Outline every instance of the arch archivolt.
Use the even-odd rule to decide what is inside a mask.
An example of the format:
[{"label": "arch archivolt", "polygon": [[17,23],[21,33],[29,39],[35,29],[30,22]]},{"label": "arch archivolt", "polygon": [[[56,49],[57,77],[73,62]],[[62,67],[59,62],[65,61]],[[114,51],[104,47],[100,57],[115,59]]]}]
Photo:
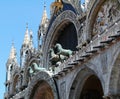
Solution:
[{"label": "arch archivolt", "polygon": [[26,72],[25,70],[26,73],[28,67],[33,63],[37,63],[39,66],[39,59],[35,57],[32,57],[31,59],[26,62],[27,63],[25,67]]},{"label": "arch archivolt", "polygon": [[[80,95],[83,88],[83,86],[88,78],[93,75],[97,77],[100,81],[103,89],[104,85],[104,81],[102,77],[101,75],[100,77],[99,73],[98,75],[96,69],[91,69],[85,65],[83,66],[81,66],[83,67],[78,70],[76,72],[75,70],[74,77],[71,78],[73,78],[71,82],[68,87],[69,89],[68,93],[69,93],[68,99],[78,99],[78,98]],[[89,67],[91,65],[90,63]]]},{"label": "arch archivolt", "polygon": [[[45,58],[43,59],[46,59],[45,62],[44,63],[49,63],[47,62],[46,61],[47,61],[46,57],[48,55],[47,51],[48,53],[48,49],[50,49],[51,45],[52,47],[55,40],[56,40],[56,36],[58,35],[59,30],[60,30],[64,27],[61,27],[67,24],[72,23],[73,23],[74,27],[75,26],[77,34],[78,36],[78,31],[80,24],[76,18],[77,17],[74,12],[70,11],[71,10],[67,10],[62,13],[57,17],[56,18],[53,22],[50,28],[48,33],[47,33],[45,38],[46,38],[44,46],[43,50],[44,48],[44,52],[45,56],[44,54]],[[44,65],[47,66],[47,64]]]},{"label": "arch archivolt", "polygon": [[[73,85],[72,84],[74,81],[77,74],[83,70],[84,70],[83,74],[85,71],[87,74],[87,71],[83,68],[86,68],[91,71],[92,71],[92,73],[98,77],[101,82],[102,87],[104,92],[105,97],[106,96],[111,94],[112,95],[120,94],[119,92],[120,88],[119,85],[120,87],[120,68],[119,70],[120,66],[120,42],[118,42],[112,46],[107,50],[97,57],[89,62],[90,63],[86,63],[85,66],[81,66],[83,67],[76,71],[78,72],[75,73],[74,80],[70,82],[72,82],[69,87]],[[105,58],[106,60],[103,59]],[[82,76],[82,72],[81,75]],[[79,78],[81,78],[80,76]]]},{"label": "arch archivolt", "polygon": [[67,23],[68,22],[69,22],[73,23],[75,27],[77,32],[78,32],[78,30],[80,23],[76,20],[76,16],[74,12],[68,10],[66,11],[65,11],[58,16],[52,24],[50,29],[46,36],[47,42],[45,42],[45,45],[43,45],[49,47],[55,38],[54,38],[56,35],[56,31],[58,28],[58,26],[60,30],[61,25],[63,25]]},{"label": "arch archivolt", "polygon": [[27,61],[24,68],[24,72],[21,74],[24,76],[22,82],[22,86],[26,86],[25,87],[29,84],[27,84],[29,81],[28,68],[29,67],[30,67],[32,63],[35,63],[39,65],[39,61],[38,58],[34,57],[33,57],[28,60]]},{"label": "arch archivolt", "polygon": [[[54,99],[58,99],[58,97],[55,83],[51,75],[50,76],[47,72],[43,71],[45,72],[42,71],[40,72],[33,78],[32,79],[30,83],[29,84],[28,91],[26,96],[28,97],[26,98],[30,98],[31,95],[34,90],[33,89],[36,85],[38,83],[41,81],[43,81],[47,83],[48,83],[48,84],[51,88],[54,98]],[[41,85],[41,87],[42,87],[42,86]]]},{"label": "arch archivolt", "polygon": [[[104,95],[114,94],[118,94],[120,87],[119,88],[120,81],[119,83],[120,75],[120,64],[119,66],[120,62],[120,42],[118,42],[115,44],[103,53],[100,54],[102,55],[100,55],[84,65],[85,66],[81,66],[81,68],[75,70],[74,73],[73,77],[71,78],[73,78],[71,82],[68,87],[69,88],[69,92],[72,96],[74,95],[70,93],[74,93],[76,92],[74,91],[72,92],[71,89],[71,88],[76,90],[80,89],[80,91],[82,87],[78,87],[77,84],[82,86],[82,82],[84,85],[84,81],[91,75],[94,75],[99,78],[100,81],[103,89]],[[107,59],[105,63],[101,60],[104,60],[104,57],[108,58]],[[78,78],[79,80],[79,81],[77,80]],[[79,89],[74,89],[77,88]],[[78,83],[75,83],[76,82]]]},{"label": "arch archivolt", "polygon": [[90,9],[87,17],[87,24],[88,22],[87,27],[87,32],[89,39],[92,39],[93,36],[100,34],[103,32],[113,24],[111,23],[113,23],[119,18],[120,12],[120,4],[119,0],[96,0],[98,1],[94,1],[92,8]]},{"label": "arch archivolt", "polygon": [[[93,5],[90,9],[88,13],[87,20],[87,34],[89,39],[92,39],[92,36],[97,35],[103,33],[105,32],[103,31],[109,30],[109,32],[113,32],[115,33],[120,29],[110,29],[113,27],[110,27],[116,23],[116,22],[119,23],[120,9],[120,0],[96,0],[98,1],[94,1]],[[104,86],[106,87],[105,90],[105,95],[113,94],[111,95],[119,94],[120,86],[119,88],[120,84],[119,80],[120,78],[120,69],[119,71],[120,65],[119,67],[120,61],[119,63],[120,55],[120,45],[118,41],[116,44],[114,44],[110,49],[106,51],[107,55],[107,61],[110,61],[106,63],[107,67],[106,69],[107,69],[106,73],[102,73],[104,74],[104,78],[105,80],[107,77],[108,81],[107,84]],[[117,27],[116,25],[115,28]],[[105,76],[106,75],[106,78]]]}]

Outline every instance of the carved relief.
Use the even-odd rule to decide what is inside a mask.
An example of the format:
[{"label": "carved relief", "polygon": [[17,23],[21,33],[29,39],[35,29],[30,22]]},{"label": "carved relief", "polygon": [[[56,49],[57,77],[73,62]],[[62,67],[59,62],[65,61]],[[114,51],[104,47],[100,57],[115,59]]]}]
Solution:
[{"label": "carved relief", "polygon": [[53,49],[52,47],[49,51],[49,60],[52,66],[54,65],[56,67],[60,65],[62,63],[73,55],[73,51],[69,49],[64,49],[61,44],[57,43],[56,44]]},{"label": "carved relief", "polygon": [[102,32],[109,26],[118,19],[118,18],[120,14],[120,2],[119,4],[118,0],[107,0],[104,4],[100,9],[97,15],[97,17],[93,27],[93,36]]}]

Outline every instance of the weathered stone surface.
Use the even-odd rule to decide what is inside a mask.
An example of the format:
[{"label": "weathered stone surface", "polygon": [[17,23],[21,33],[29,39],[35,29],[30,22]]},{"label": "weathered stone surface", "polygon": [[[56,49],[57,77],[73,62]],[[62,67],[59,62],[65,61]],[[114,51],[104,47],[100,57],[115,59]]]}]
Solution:
[{"label": "weathered stone surface", "polygon": [[[103,96],[104,99],[120,99],[120,39],[119,35],[120,29],[120,16],[117,14],[113,15],[110,21],[111,16],[109,16],[109,11],[114,10],[120,13],[119,3],[120,5],[120,0],[90,0],[87,11],[84,13],[79,14],[75,14],[72,10],[67,10],[62,12],[57,16],[55,18],[53,22],[50,27],[49,31],[44,35],[44,41],[42,46],[43,50],[42,57],[42,61],[36,52],[32,56],[27,59],[25,63],[25,67],[21,69],[21,72],[19,72],[19,69],[14,70],[13,76],[11,81],[15,82],[14,81],[15,75],[19,75],[20,79],[20,84],[19,82],[20,89],[17,93],[11,90],[13,90],[14,83],[10,82],[10,87],[10,92],[4,96],[9,98],[10,94],[12,99],[22,98],[29,99],[33,95],[40,96],[35,94],[41,90],[42,86],[40,86],[42,81],[44,82],[44,89],[51,89],[50,93],[52,93],[55,99],[82,99],[89,94],[91,95],[90,97],[100,96],[99,98]],[[71,27],[67,27],[71,24],[75,27],[76,31],[72,31],[77,35],[77,40],[78,46],[75,47],[79,48],[75,50],[73,55],[72,55],[66,60],[60,64],[56,67],[50,64],[50,58],[48,53],[50,48],[54,48],[55,43],[60,43],[64,45],[65,42],[70,42],[66,44],[68,44],[70,47],[72,43],[68,39],[62,41],[58,40],[59,36],[62,36],[62,32],[64,33],[69,32]],[[46,68],[46,71],[42,71],[38,72],[32,77],[28,76],[27,70],[30,65],[34,62],[41,65],[42,67]],[[107,27],[103,28],[103,23],[100,24],[98,21],[98,18],[102,8],[104,8],[103,12],[107,13],[101,18],[108,21]],[[69,37],[70,34],[65,37],[65,38]],[[103,31],[99,30],[101,27]],[[94,85],[99,86],[95,88]],[[97,31],[95,34],[92,32]],[[95,93],[96,89],[98,93]],[[98,99],[97,97],[93,99]],[[45,91],[48,92],[50,91]],[[41,91],[40,94],[41,96]]]}]

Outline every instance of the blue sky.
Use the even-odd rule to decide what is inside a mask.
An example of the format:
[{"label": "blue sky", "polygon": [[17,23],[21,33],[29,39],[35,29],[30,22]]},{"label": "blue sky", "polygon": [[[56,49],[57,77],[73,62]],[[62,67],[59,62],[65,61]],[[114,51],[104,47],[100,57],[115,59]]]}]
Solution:
[{"label": "blue sky", "polygon": [[[21,45],[23,41],[24,36],[26,28],[26,23],[28,23],[28,28],[33,30],[33,34],[35,45],[36,47],[37,45],[37,35],[38,27],[40,23],[43,11],[44,1],[45,0],[0,0],[0,57],[0,77],[0,99],[3,99],[3,94],[5,90],[4,81],[5,83],[6,71],[6,63],[9,56],[10,51],[12,43],[12,39],[14,42],[14,44],[17,51],[17,55],[19,58],[20,54],[19,51],[21,47]],[[47,10],[48,16],[49,14],[49,8],[50,3],[54,1],[55,0],[49,0],[49,2],[46,0]]]},{"label": "blue sky", "polygon": [[[0,0],[0,57],[0,77],[1,78],[0,85],[0,99],[3,99],[4,91],[5,93],[5,88],[4,84],[6,75],[6,63],[9,56],[10,51],[12,43],[13,40],[14,42],[14,44],[17,51],[17,56],[19,60],[20,55],[20,51],[21,45],[23,42],[25,32],[26,28],[26,23],[28,23],[28,28],[33,30],[33,35],[35,47],[37,47],[37,33],[39,24],[40,24],[44,6],[44,0]],[[46,2],[48,17],[49,15],[49,11],[50,7],[49,5],[55,0],[48,0],[50,1],[45,0],[48,2]]]}]

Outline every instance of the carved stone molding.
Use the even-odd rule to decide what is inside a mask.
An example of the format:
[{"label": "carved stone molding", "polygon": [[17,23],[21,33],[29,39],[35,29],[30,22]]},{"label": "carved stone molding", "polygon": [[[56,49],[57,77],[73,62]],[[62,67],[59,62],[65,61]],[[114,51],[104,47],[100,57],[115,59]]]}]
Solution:
[{"label": "carved stone molding", "polygon": [[41,72],[43,71],[39,72],[36,76],[34,76],[28,86],[28,90],[27,95],[26,94],[27,99],[29,99],[32,93],[33,89],[38,82],[43,81],[47,82],[50,86],[51,88],[55,99],[58,99],[57,91],[56,88],[55,83],[53,79],[47,72]]},{"label": "carved stone molding", "polygon": [[[61,23],[63,25],[69,22],[73,23],[76,29],[77,33],[78,36],[78,31],[80,24],[77,20],[76,17],[75,13],[71,11],[67,10],[68,11],[65,11],[58,16],[53,22],[47,34],[46,35],[44,43],[44,48],[43,46],[44,53],[43,53],[45,57],[44,58],[44,60],[45,58],[44,63],[49,63],[45,61],[49,60],[46,58],[47,54],[48,56],[47,52],[48,50],[52,45],[56,37],[57,33],[55,32],[58,28],[58,25],[60,30],[61,26],[60,27]],[[46,66],[48,66],[48,64],[43,64]]]}]

